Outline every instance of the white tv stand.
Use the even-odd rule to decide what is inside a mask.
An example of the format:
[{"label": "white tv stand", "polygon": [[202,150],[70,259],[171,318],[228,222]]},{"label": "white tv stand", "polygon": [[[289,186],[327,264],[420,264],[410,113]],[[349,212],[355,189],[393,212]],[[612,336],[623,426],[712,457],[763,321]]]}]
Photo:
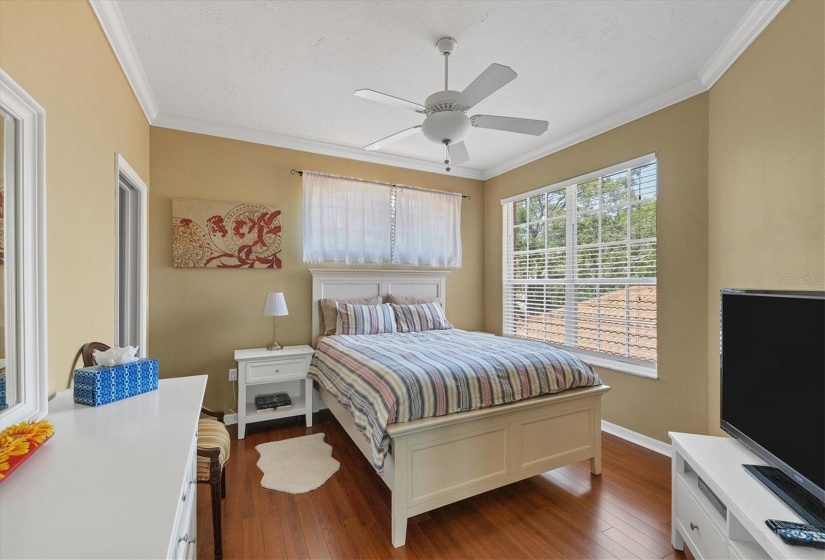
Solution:
[{"label": "white tv stand", "polygon": [[[797,514],[743,468],[742,464],[766,464],[734,439],[670,432],[673,445],[672,468],[672,546],[681,551],[686,543],[696,558],[749,560],[754,559],[774,559],[825,560],[825,551],[812,548],[787,545],[765,525],[765,519],[805,522]],[[699,488],[699,477],[727,508],[726,514],[720,512]]]}]

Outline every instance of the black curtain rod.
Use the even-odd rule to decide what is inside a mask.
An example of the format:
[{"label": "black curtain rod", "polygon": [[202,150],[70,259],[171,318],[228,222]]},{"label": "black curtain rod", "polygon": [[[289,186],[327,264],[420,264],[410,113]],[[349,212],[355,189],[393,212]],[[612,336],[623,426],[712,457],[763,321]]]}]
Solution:
[{"label": "black curtain rod", "polygon": [[[303,176],[303,171],[292,169],[290,171],[292,175],[296,175]],[[467,195],[461,195],[463,199],[471,200],[471,196]],[[397,186],[399,185],[392,184],[393,187]],[[427,189],[422,189],[425,190]]]}]

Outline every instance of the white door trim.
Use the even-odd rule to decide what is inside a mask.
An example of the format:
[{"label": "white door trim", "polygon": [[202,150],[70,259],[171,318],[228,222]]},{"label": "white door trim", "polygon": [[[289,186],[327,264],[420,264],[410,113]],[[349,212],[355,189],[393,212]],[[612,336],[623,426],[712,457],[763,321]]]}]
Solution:
[{"label": "white door trim", "polygon": [[128,183],[138,191],[140,202],[139,231],[138,285],[137,293],[140,300],[138,308],[139,312],[139,356],[148,357],[147,341],[148,337],[148,195],[148,186],[120,153],[115,153],[115,162],[115,246],[115,341],[118,335],[120,318],[119,253],[120,249],[119,216],[118,198],[120,189],[121,177],[125,178]]}]

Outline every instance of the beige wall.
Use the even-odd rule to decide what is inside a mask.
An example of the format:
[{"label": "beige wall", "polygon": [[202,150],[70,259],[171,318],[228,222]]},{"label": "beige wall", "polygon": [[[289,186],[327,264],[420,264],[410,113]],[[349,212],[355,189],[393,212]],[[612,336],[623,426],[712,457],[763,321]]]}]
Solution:
[{"label": "beige wall", "polygon": [[[823,290],[825,270],[825,116],[825,3],[818,0],[792,0],[709,92],[709,226],[708,351],[709,432],[719,433],[719,289],[724,288]],[[814,277],[817,282],[790,285],[782,281],[785,277]]]},{"label": "beige wall", "polygon": [[49,392],[64,389],[67,383],[72,359],[82,343],[92,340],[111,341],[114,335],[115,221],[115,152],[121,153],[144,180],[149,179],[149,126],[90,6],[87,1],[0,1],[0,66],[46,110],[48,323],[49,357]]},{"label": "beige wall", "polygon": [[501,237],[502,229],[501,199],[655,152],[658,164],[658,192],[657,213],[658,235],[658,379],[649,379],[599,368],[599,373],[612,390],[603,398],[603,415],[606,420],[651,437],[667,441],[667,430],[705,432],[707,403],[706,327],[707,275],[707,94],[702,94],[485,182],[485,328],[500,335],[502,327]]},{"label": "beige wall", "polygon": [[[447,278],[447,314],[458,328],[477,330],[483,328],[483,225],[484,197],[481,181],[415,171],[153,127],[151,131],[150,260],[149,346],[151,355],[160,359],[162,377],[209,374],[206,405],[226,409],[233,404],[232,388],[227,379],[227,370],[234,366],[234,349],[266,346],[273,337],[273,318],[262,316],[266,292],[284,291],[290,315],[279,319],[278,340],[283,344],[310,343],[311,283],[308,265],[302,263],[302,200],[301,177],[289,174],[291,167],[459,192],[473,196],[462,207],[463,268],[453,270]],[[173,198],[259,203],[281,209],[283,268],[274,270],[198,269],[172,269],[171,246],[171,202]]]}]

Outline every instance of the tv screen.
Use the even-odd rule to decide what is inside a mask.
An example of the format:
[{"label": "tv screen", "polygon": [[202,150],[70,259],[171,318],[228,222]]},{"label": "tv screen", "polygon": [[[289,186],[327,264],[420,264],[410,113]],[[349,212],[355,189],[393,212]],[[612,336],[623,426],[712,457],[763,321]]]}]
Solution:
[{"label": "tv screen", "polygon": [[825,361],[825,292],[759,292],[722,290],[721,420],[723,429],[749,446],[767,462],[780,469],[820,499],[825,499]]}]

